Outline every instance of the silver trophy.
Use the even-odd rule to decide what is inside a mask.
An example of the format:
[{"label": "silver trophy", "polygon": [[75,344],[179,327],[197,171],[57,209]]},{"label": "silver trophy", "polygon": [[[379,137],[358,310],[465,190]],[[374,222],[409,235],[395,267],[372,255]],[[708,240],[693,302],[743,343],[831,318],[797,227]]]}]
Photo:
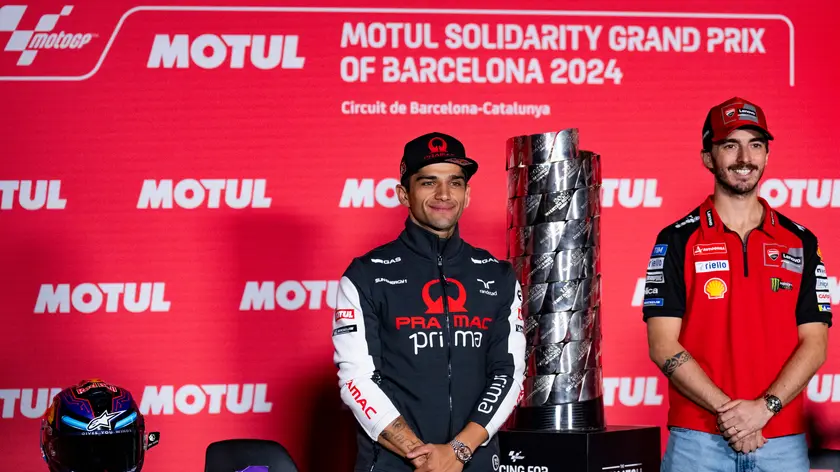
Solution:
[{"label": "silver trophy", "polygon": [[527,368],[524,393],[513,419],[513,430],[569,430],[588,431],[605,429],[601,359],[600,298],[600,155],[578,149],[578,129],[567,129],[563,131],[513,137],[507,141],[508,210],[507,215],[507,258],[512,263],[523,290],[522,308],[528,345],[526,362]]}]

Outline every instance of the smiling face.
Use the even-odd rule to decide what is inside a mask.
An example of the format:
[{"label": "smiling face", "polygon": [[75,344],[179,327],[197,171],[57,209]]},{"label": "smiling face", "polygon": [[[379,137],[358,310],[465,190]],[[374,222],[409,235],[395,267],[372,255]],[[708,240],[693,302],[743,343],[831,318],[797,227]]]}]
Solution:
[{"label": "smiling face", "polygon": [[735,196],[746,196],[754,193],[763,174],[769,155],[766,138],[761,132],[751,129],[737,129],[731,133],[723,140],[713,145],[710,151],[706,151],[702,153],[704,165],[715,175],[716,188],[728,195]]},{"label": "smiling face", "polygon": [[402,205],[409,208],[410,217],[420,226],[444,238],[449,237],[452,233],[464,209],[469,205],[470,197],[470,189],[466,182],[463,170],[460,166],[448,163],[439,163],[426,166],[410,177],[408,190],[401,185],[397,185],[397,194]]}]

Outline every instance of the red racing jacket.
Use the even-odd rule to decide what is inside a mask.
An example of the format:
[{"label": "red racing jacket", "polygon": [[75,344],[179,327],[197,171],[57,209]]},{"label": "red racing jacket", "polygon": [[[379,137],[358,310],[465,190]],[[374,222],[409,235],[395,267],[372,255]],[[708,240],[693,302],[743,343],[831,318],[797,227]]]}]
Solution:
[{"label": "red racing jacket", "polygon": [[[763,222],[742,241],[739,235],[725,227],[715,210],[710,196],[686,217],[660,231],[648,264],[643,305],[643,320],[659,316],[683,318],[679,341],[720,389],[732,399],[754,399],[762,397],[798,346],[798,326],[804,323],[821,322],[831,326],[832,315],[828,280],[816,236],[810,231],[771,208],[764,199],[759,199],[765,210]],[[668,425],[719,434],[715,415],[687,398],[670,384]],[[803,405],[804,397],[801,393],[765,425],[763,435],[768,438],[805,432]]]}]

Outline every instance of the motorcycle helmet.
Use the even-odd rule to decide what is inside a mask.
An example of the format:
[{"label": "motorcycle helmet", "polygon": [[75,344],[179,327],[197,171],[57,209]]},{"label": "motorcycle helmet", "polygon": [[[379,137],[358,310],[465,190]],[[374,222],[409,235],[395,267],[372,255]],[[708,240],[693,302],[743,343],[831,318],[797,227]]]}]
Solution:
[{"label": "motorcycle helmet", "polygon": [[141,472],[144,460],[145,451],[159,443],[160,433],[154,432],[146,435],[144,418],[130,392],[125,389],[97,379],[82,381],[61,391],[53,400],[42,419],[40,441],[42,455],[51,472]]}]

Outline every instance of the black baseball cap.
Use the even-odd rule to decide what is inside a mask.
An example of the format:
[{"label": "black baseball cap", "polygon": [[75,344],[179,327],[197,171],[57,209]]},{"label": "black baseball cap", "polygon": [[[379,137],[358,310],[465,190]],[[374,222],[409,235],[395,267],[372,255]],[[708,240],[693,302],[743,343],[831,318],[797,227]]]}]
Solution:
[{"label": "black baseball cap", "polygon": [[467,182],[478,171],[478,162],[466,156],[465,148],[461,142],[452,136],[438,132],[432,132],[418,137],[408,142],[405,146],[400,165],[400,180],[402,185],[406,186],[411,176],[425,166],[440,163],[451,163],[462,167]]}]

